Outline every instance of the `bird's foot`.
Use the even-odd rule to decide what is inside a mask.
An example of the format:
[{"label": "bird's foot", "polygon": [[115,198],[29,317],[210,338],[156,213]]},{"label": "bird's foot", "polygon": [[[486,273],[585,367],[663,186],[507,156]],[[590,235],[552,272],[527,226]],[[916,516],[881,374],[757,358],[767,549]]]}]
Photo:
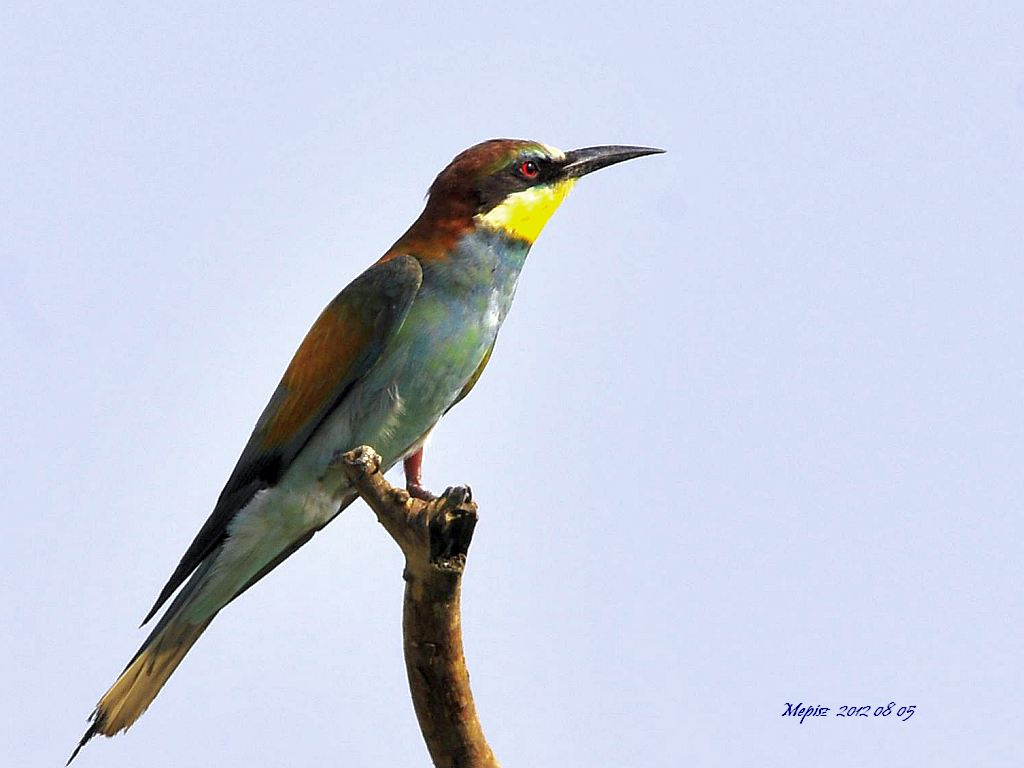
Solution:
[{"label": "bird's foot", "polygon": [[418,499],[427,502],[435,500],[437,496],[425,488],[424,486],[417,482],[406,482],[406,490],[412,498]]}]

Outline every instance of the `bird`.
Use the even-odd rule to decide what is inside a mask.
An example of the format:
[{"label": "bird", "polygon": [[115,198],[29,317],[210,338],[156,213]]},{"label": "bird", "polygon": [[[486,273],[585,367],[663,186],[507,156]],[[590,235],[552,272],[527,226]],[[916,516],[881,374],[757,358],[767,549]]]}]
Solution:
[{"label": "bird", "polygon": [[541,230],[581,177],[613,164],[664,151],[657,148],[615,145],[593,146],[565,152],[537,141],[492,138],[460,152],[431,184],[422,213],[386,253],[349,284],[323,310],[299,346],[253,430],[210,515],[188,547],[143,622],[143,626],[168,605],[143,644],[93,710],[88,727],[67,763],[96,735],[112,736],[127,729],[143,714],[190,649],[222,609],[287,559],[358,497],[335,459],[339,453],[366,444],[382,456],[382,472],[402,461],[408,493],[419,499],[434,498],[422,482],[423,444],[442,417],[472,391],[491,356],[499,330],[511,306],[525,259]]}]

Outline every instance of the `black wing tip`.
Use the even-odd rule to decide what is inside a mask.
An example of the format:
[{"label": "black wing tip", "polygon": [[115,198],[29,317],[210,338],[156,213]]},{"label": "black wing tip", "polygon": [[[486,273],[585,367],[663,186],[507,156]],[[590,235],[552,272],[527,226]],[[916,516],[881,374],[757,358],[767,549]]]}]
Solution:
[{"label": "black wing tip", "polygon": [[194,568],[189,570],[189,572],[182,573],[183,568],[181,563],[175,570],[168,582],[161,591],[157,599],[139,626],[141,628],[147,624],[160,610],[166,602]]},{"label": "black wing tip", "polygon": [[162,605],[162,601],[157,603],[146,615],[140,624],[138,628],[140,629],[144,627],[155,615],[159,609],[160,605]]}]

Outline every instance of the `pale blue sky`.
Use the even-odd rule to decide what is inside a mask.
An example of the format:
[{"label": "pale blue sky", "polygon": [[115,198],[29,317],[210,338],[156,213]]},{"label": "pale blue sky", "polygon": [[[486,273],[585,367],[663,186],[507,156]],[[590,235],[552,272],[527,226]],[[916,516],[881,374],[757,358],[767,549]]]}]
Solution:
[{"label": "pale blue sky", "polygon": [[[1024,13],[1018,3],[643,4],[588,3],[373,8],[322,4],[155,4],[132,10],[106,3],[7,3],[0,22],[0,334],[4,473],[2,752],[10,766],[60,766],[85,727],[88,712],[146,635],[136,627],[209,510],[290,355],[323,304],[394,241],[418,212],[430,180],[459,149],[491,136],[528,137],[566,148],[604,143],[647,144],[670,151],[601,172],[581,183],[534,247],[492,362],[478,388],[438,429],[425,463],[431,487],[470,482],[482,507],[463,596],[466,647],[484,728],[505,766],[1020,766],[1022,462],[1024,447]],[[357,505],[216,621],[148,712],[128,734],[89,744],[76,766],[414,766],[428,764],[406,690],[400,638],[401,557],[365,507]],[[916,704],[913,719],[782,719],[785,702],[875,706]]]}]

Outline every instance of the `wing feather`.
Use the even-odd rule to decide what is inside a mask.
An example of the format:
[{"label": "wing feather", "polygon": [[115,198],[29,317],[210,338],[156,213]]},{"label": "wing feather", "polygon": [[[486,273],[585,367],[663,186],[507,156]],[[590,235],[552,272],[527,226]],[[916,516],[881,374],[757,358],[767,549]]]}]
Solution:
[{"label": "wing feather", "polygon": [[323,420],[343,402],[350,389],[374,366],[384,348],[398,333],[423,279],[419,262],[411,256],[400,256],[374,264],[344,289],[324,310],[301,344],[254,429],[211,514],[183,556],[143,622],[147,623],[200,563],[224,541],[231,519],[261,490],[274,486]]}]

